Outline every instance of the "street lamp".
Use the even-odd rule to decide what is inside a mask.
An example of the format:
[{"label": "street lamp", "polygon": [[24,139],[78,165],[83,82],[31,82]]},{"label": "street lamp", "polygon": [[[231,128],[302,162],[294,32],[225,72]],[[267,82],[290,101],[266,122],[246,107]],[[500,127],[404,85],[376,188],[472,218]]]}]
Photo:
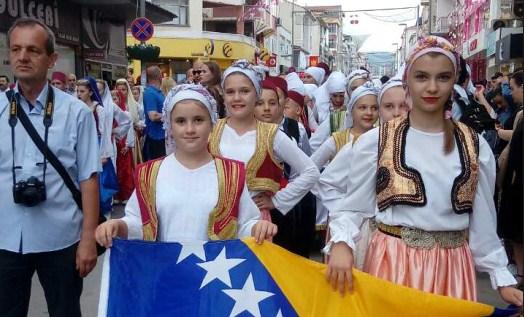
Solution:
[{"label": "street lamp", "polygon": [[394,42],[396,43],[392,43],[393,46],[394,44],[396,48],[395,51],[395,56],[394,69],[395,75],[397,71],[397,67],[398,53],[398,43]]}]

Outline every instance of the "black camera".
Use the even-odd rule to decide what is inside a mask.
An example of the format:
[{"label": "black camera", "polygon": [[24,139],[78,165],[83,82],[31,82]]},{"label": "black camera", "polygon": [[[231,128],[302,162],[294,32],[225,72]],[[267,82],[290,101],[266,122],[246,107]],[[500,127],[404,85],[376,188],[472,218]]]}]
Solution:
[{"label": "black camera", "polygon": [[13,188],[13,195],[15,203],[24,205],[28,207],[32,207],[35,206],[41,202],[46,200],[46,190],[45,183],[39,180],[37,177],[31,176],[25,181],[20,181],[15,184]]}]

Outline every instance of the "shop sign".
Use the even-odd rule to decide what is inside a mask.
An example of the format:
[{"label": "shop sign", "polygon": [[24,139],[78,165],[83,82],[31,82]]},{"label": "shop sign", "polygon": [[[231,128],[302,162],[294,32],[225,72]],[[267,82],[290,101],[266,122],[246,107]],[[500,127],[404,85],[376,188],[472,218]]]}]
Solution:
[{"label": "shop sign", "polygon": [[315,56],[311,55],[313,56],[309,56],[309,66],[312,67],[317,66],[319,62],[319,56]]},{"label": "shop sign", "polygon": [[73,5],[64,1],[42,0],[35,1],[25,0],[0,0],[0,27],[0,31],[7,31],[17,18],[28,17],[37,19],[49,27],[54,32],[56,37],[59,42],[66,42],[79,45],[80,31],[79,15],[73,14],[78,11]]},{"label": "shop sign", "polygon": [[228,58],[232,56],[233,54],[233,48],[231,44],[232,43],[227,42],[225,43],[224,44],[222,50],[224,56]]},{"label": "shop sign", "polygon": [[470,42],[469,49],[470,51],[474,51],[477,47],[477,39],[474,39],[474,40]]}]

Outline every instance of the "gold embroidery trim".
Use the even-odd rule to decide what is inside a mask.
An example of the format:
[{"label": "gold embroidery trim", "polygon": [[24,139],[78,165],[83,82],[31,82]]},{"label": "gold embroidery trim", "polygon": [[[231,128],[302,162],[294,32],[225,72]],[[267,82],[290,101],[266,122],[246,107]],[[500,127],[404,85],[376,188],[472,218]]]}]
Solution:
[{"label": "gold embroidery trim", "polygon": [[148,222],[143,223],[142,230],[143,228],[143,239],[146,241],[156,241],[158,233],[158,220],[156,206],[156,181],[162,160],[159,160],[152,163],[151,166],[144,166],[138,170],[138,179],[142,181],[139,182],[139,188],[141,192],[145,194],[144,200],[147,205],[148,211],[150,218]]},{"label": "gold embroidery trim", "polygon": [[384,147],[379,149],[380,156],[378,161],[377,182],[377,204],[381,212],[392,204],[400,203],[408,205],[423,206],[427,203],[423,182],[419,172],[406,166],[405,163],[405,140],[409,127],[409,118],[399,118],[385,123],[380,128],[380,134],[379,145]]},{"label": "gold embroidery trim", "polygon": [[237,233],[238,222],[237,219],[233,219],[223,228],[217,233],[214,229],[214,224],[219,221],[221,221],[230,216],[229,213],[233,209],[237,192],[239,177],[239,164],[232,164],[231,169],[226,175],[227,169],[223,160],[215,157],[215,163],[217,172],[219,195],[217,204],[210,214],[209,216],[208,229],[208,236],[210,240],[219,240],[232,239],[236,237]]},{"label": "gold embroidery trim", "polygon": [[478,134],[470,128],[462,123],[457,122],[455,128],[455,136],[458,147],[462,170],[461,174],[455,179],[452,189],[452,205],[455,212],[461,214],[461,213],[472,212],[473,204],[478,182],[479,158],[478,160],[479,150],[479,145]]},{"label": "gold embroidery trim", "polygon": [[[278,130],[278,126],[275,124],[264,123],[257,120],[257,126],[255,151],[253,155],[246,165],[246,181],[249,191],[269,191],[275,194],[280,188],[280,184],[269,178],[256,177],[257,173],[264,161],[267,155],[269,155],[274,164],[282,169],[282,165],[275,158],[273,150],[274,139]],[[220,142],[222,134],[226,124],[226,119],[220,119],[215,126],[209,138],[209,145],[210,153],[215,156],[221,156],[220,149]]]}]

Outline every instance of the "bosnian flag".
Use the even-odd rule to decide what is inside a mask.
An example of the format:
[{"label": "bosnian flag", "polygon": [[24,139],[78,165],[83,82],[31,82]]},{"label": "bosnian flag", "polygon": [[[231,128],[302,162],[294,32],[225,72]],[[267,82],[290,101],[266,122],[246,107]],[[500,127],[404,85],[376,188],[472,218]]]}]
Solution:
[{"label": "bosnian flag", "polygon": [[435,295],[391,283],[354,270],[354,291],[343,296],[333,290],[325,279],[326,265],[302,258],[266,241],[259,246],[251,239],[192,243],[156,243],[140,241],[115,240],[111,249],[106,255],[99,311],[99,316],[123,317],[182,316],[244,317],[307,316],[444,316],[448,317],[489,316],[507,316],[516,311],[500,310],[487,305]]}]

